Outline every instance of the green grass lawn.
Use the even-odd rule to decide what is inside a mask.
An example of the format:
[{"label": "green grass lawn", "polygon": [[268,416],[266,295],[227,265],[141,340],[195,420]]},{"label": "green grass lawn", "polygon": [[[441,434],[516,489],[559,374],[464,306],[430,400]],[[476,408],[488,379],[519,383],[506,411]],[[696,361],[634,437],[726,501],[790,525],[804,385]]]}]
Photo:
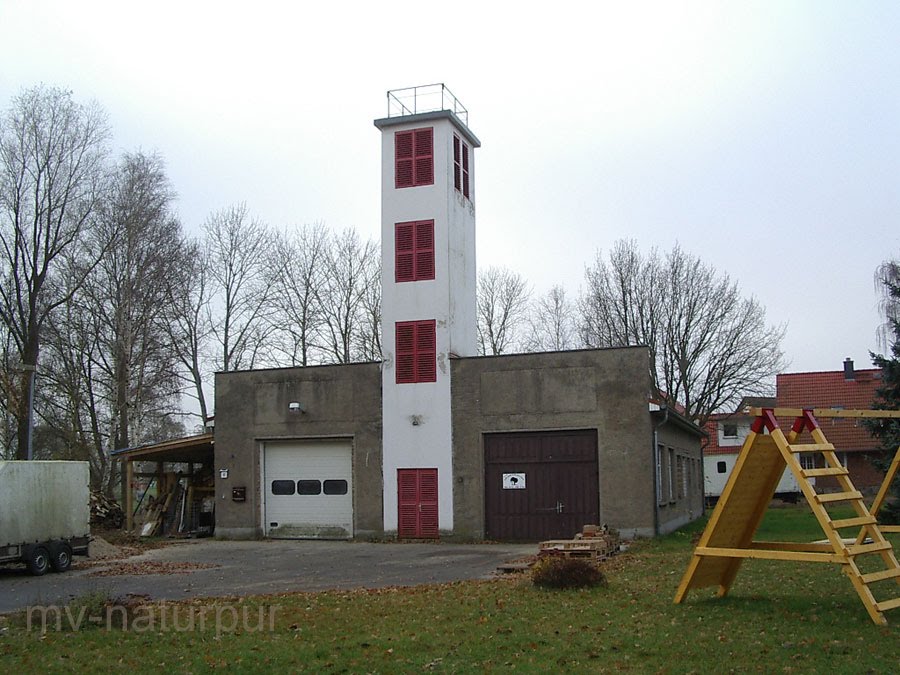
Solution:
[{"label": "green grass lawn", "polygon": [[[242,672],[488,672],[623,671],[659,673],[784,672],[891,673],[900,671],[900,609],[888,614],[890,626],[873,625],[852,587],[837,566],[746,560],[729,597],[717,600],[713,588],[693,592],[684,605],[671,603],[691,553],[691,536],[701,528],[696,524],[662,539],[641,542],[605,565],[609,588],[584,591],[551,591],[536,589],[525,576],[403,589],[266,596],[236,601],[201,601],[164,607],[181,613],[207,611],[206,629],[183,633],[157,624],[150,630],[143,610],[137,610],[132,620],[145,619],[128,631],[90,627],[75,631],[28,631],[19,616],[0,621],[0,668],[4,672],[84,672],[102,670],[141,672],[200,672],[229,668]],[[770,511],[758,538],[822,538],[810,513],[801,507]],[[247,606],[252,630],[223,631],[217,635],[211,622],[217,608],[240,611]],[[275,607],[274,631],[268,628],[269,611]],[[262,608],[264,629],[255,631]]]}]

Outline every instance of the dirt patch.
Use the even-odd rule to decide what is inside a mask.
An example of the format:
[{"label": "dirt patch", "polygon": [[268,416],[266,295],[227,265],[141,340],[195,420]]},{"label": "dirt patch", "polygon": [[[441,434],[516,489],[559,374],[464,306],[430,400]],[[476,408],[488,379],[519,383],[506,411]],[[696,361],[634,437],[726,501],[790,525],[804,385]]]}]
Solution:
[{"label": "dirt patch", "polygon": [[93,560],[98,560],[120,558],[126,556],[122,548],[110,543],[104,538],[98,535],[94,535],[90,543],[89,550],[89,557]]},{"label": "dirt patch", "polygon": [[220,565],[208,563],[178,562],[150,561],[129,563],[124,562],[100,569],[87,575],[93,577],[128,576],[171,574],[187,574],[197,570],[215,568]]}]

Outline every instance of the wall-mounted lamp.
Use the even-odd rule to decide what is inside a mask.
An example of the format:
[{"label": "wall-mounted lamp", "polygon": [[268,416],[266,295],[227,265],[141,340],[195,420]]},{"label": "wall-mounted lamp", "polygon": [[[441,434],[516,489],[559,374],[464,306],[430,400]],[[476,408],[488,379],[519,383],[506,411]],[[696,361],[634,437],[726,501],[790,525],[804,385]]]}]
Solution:
[{"label": "wall-mounted lamp", "polygon": [[291,401],[288,407],[290,413],[301,414],[306,412],[304,407],[302,406],[300,402],[296,401]]}]

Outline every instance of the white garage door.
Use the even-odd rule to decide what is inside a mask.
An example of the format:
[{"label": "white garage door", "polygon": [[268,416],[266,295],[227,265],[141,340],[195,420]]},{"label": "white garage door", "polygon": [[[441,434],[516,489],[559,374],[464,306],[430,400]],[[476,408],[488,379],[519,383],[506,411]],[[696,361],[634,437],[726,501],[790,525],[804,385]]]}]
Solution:
[{"label": "white garage door", "polygon": [[263,451],[264,515],[266,536],[274,538],[315,538],[338,539],[351,538],[353,533],[352,466],[351,441],[293,441],[266,443]]}]

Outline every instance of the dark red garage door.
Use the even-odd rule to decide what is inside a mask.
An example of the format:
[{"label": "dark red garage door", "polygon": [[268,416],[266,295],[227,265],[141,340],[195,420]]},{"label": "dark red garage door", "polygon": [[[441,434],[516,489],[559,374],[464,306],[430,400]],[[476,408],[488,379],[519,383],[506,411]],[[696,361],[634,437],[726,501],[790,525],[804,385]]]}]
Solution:
[{"label": "dark red garage door", "polygon": [[597,439],[595,430],[490,434],[485,436],[485,465],[486,538],[503,541],[537,541],[573,537],[586,524],[599,524],[599,506]]}]

